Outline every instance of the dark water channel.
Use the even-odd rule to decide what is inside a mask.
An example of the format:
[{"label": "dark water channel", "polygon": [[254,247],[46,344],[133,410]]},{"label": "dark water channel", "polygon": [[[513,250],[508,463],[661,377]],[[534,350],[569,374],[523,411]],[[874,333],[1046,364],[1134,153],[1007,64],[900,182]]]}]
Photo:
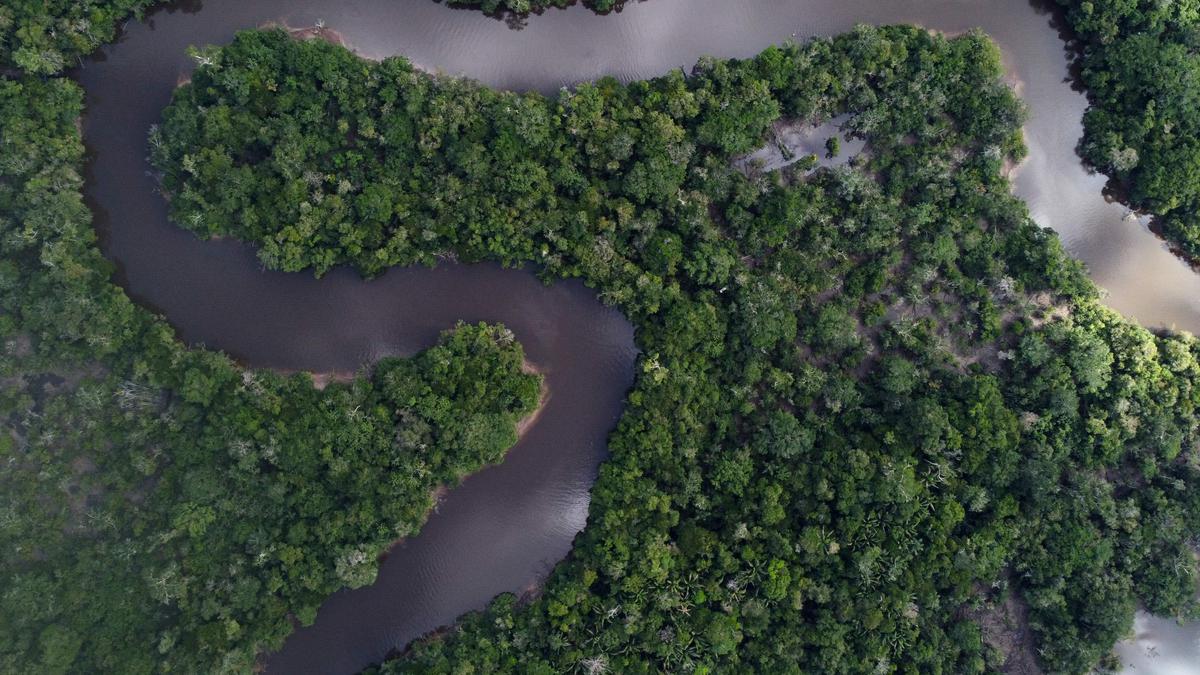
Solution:
[{"label": "dark water channel", "polygon": [[[164,314],[185,340],[225,351],[251,365],[319,371],[355,369],[383,355],[411,353],[430,344],[438,331],[460,319],[502,321],[515,331],[533,362],[545,369],[552,395],[542,418],[502,464],[475,475],[448,496],[420,534],[391,552],[374,587],[336,594],[321,608],[316,625],[298,632],[267,664],[271,672],[349,673],[502,592],[524,590],[566,553],[587,516],[588,492],[631,379],[635,351],[631,326],[576,282],[543,287],[530,274],[486,265],[394,270],[368,283],[344,269],[321,279],[262,271],[250,248],[230,241],[203,242],[170,224],[145,160],[146,132],[193,65],[183,50],[191,44],[226,43],[236,31],[272,20],[302,27],[322,21],[366,57],[403,54],[423,67],[470,76],[495,87],[546,92],[607,74],[628,81],[691,65],[702,55],[744,58],[773,43],[843,32],[857,23],[915,23],[950,33],[981,27],[1002,45],[1010,81],[1031,108],[1025,135],[1031,154],[1014,175],[1015,188],[1040,223],[1057,229],[1071,253],[1087,263],[1096,282],[1109,291],[1108,304],[1147,325],[1200,330],[1200,278],[1170,254],[1139,219],[1101,197],[1105,178],[1087,173],[1075,154],[1086,100],[1070,83],[1066,48],[1047,10],[1026,0],[656,0],[630,3],[621,13],[601,18],[579,7],[534,16],[520,29],[495,19],[423,0],[192,0],[152,13],[144,23],[131,23],[122,39],[85,64],[76,75],[88,92],[84,131],[92,159],[87,187],[107,256],[119,265],[121,282],[137,300]],[[1154,672],[1149,660],[1139,671]]]}]

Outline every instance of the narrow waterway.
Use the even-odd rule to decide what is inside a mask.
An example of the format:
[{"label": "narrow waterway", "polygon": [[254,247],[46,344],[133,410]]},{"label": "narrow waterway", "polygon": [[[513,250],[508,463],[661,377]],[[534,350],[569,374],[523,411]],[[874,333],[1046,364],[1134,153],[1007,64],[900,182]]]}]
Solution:
[{"label": "narrow waterway", "polygon": [[[302,27],[322,21],[366,57],[403,54],[424,67],[470,76],[495,87],[546,92],[605,75],[628,81],[691,65],[702,55],[745,58],[774,43],[842,32],[859,23],[915,23],[948,33],[983,28],[1002,46],[1010,80],[1031,109],[1026,134],[1030,155],[1014,175],[1015,188],[1040,223],[1057,229],[1071,253],[1086,263],[1113,307],[1149,326],[1200,330],[1200,277],[1169,253],[1142,222],[1102,197],[1105,178],[1085,171],[1074,152],[1087,100],[1071,86],[1066,47],[1043,5],[1020,0],[661,0],[629,3],[622,13],[601,17],[578,7],[532,16],[523,27],[425,0],[191,0],[152,13],[144,23],[131,23],[121,40],[87,62],[76,75],[88,91],[84,133],[92,157],[87,188],[108,257],[118,264],[121,281],[137,300],[163,313],[186,341],[227,351],[251,365],[312,370],[353,370],[387,354],[412,353],[458,319],[503,321],[514,330],[535,363],[547,370],[551,396],[545,414],[503,464],[475,475],[451,493],[423,531],[389,555],[376,586],[337,594],[321,608],[316,625],[297,633],[267,665],[277,672],[351,672],[503,591],[522,591],[565,554],[585,520],[590,486],[631,377],[634,352],[631,326],[576,282],[543,287],[528,273],[485,265],[396,270],[368,283],[344,269],[320,279],[262,271],[250,248],[231,241],[203,242],[170,224],[145,160],[145,135],[192,64],[184,52],[188,45],[227,42],[235,31],[274,21]],[[1141,672],[1155,672],[1155,658],[1138,643],[1122,651]],[[1154,648],[1159,655],[1176,648],[1200,664],[1195,642],[1177,640]]]}]

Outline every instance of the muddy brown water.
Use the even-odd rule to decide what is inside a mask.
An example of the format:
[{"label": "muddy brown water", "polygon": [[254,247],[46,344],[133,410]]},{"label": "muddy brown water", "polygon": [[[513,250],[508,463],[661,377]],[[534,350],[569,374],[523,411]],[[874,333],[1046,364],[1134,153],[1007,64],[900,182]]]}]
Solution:
[{"label": "muddy brown water", "polygon": [[[228,42],[235,31],[274,21],[302,27],[324,22],[365,57],[403,54],[422,67],[473,77],[493,87],[547,92],[609,74],[625,82],[691,66],[700,56],[748,57],[771,44],[842,32],[859,23],[914,23],[949,33],[982,27],[1002,46],[1010,80],[1031,109],[1025,137],[1031,153],[1012,178],[1037,221],[1058,231],[1070,253],[1084,261],[1114,308],[1146,325],[1196,331],[1200,326],[1200,279],[1148,231],[1146,222],[1102,197],[1105,178],[1085,171],[1075,153],[1087,100],[1071,86],[1066,47],[1049,12],[1039,3],[1016,0],[658,0],[631,3],[620,13],[600,17],[577,6],[532,17],[521,26],[424,0],[192,0],[152,12],[75,73],[88,92],[84,131],[91,157],[87,187],[106,255],[118,265],[120,281],[138,301],[162,313],[187,341],[226,351],[249,365],[308,370],[353,370],[384,355],[413,353],[459,319],[502,321],[514,330],[534,363],[545,369],[552,394],[545,413],[503,463],[474,475],[449,494],[420,534],[393,550],[373,587],[337,593],[321,608],[315,626],[300,630],[266,663],[271,673],[351,673],[502,592],[525,590],[565,555],[587,515],[588,493],[631,378],[635,351],[631,326],[578,282],[543,286],[526,272],[485,265],[393,270],[367,283],[348,270],[336,270],[322,279],[262,271],[249,247],[231,241],[201,241],[170,224],[145,160],[146,136],[178,81],[191,71],[188,45]],[[1123,653],[1140,672],[1154,672],[1157,658],[1134,643]],[[1200,663],[1195,641],[1181,638],[1171,642],[1189,661]]]}]

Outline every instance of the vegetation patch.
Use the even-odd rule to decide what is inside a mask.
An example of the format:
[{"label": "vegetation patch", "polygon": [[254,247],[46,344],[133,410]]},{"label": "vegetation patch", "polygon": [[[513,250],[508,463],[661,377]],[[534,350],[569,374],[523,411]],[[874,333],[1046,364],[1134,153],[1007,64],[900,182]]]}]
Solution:
[{"label": "vegetation patch", "polygon": [[0,68],[15,67],[31,74],[53,74],[76,65],[78,59],[115,38],[119,23],[132,17],[139,18],[144,10],[163,0],[6,0],[0,7]]},{"label": "vegetation patch", "polygon": [[[564,8],[577,4],[581,0],[445,0],[449,5],[468,8],[476,8],[490,14],[505,15],[512,17],[522,17],[532,13],[539,13],[551,8]],[[619,11],[624,5],[627,0],[582,0],[582,4],[594,12],[604,14],[615,10]]]},{"label": "vegetation patch", "polygon": [[1092,105],[1084,116],[1085,135],[1078,150],[1088,163],[1115,179],[1118,195],[1133,207],[1156,216],[1155,229],[1194,263],[1200,256],[1200,52],[1200,11],[1193,2],[1137,2],[1058,0],[1078,41],[1080,75]]}]

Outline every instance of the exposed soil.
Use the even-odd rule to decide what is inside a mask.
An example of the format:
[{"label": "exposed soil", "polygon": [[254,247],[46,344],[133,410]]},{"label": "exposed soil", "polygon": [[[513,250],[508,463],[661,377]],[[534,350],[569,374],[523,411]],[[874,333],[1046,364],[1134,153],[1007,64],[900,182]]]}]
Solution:
[{"label": "exposed soil", "polygon": [[1006,659],[1001,667],[1001,672],[1012,675],[1041,675],[1042,671],[1037,660],[1032,633],[1028,626],[1028,606],[1015,592],[1009,591],[1003,601],[977,610],[968,610],[965,615],[979,624],[986,644],[1002,653]]}]

